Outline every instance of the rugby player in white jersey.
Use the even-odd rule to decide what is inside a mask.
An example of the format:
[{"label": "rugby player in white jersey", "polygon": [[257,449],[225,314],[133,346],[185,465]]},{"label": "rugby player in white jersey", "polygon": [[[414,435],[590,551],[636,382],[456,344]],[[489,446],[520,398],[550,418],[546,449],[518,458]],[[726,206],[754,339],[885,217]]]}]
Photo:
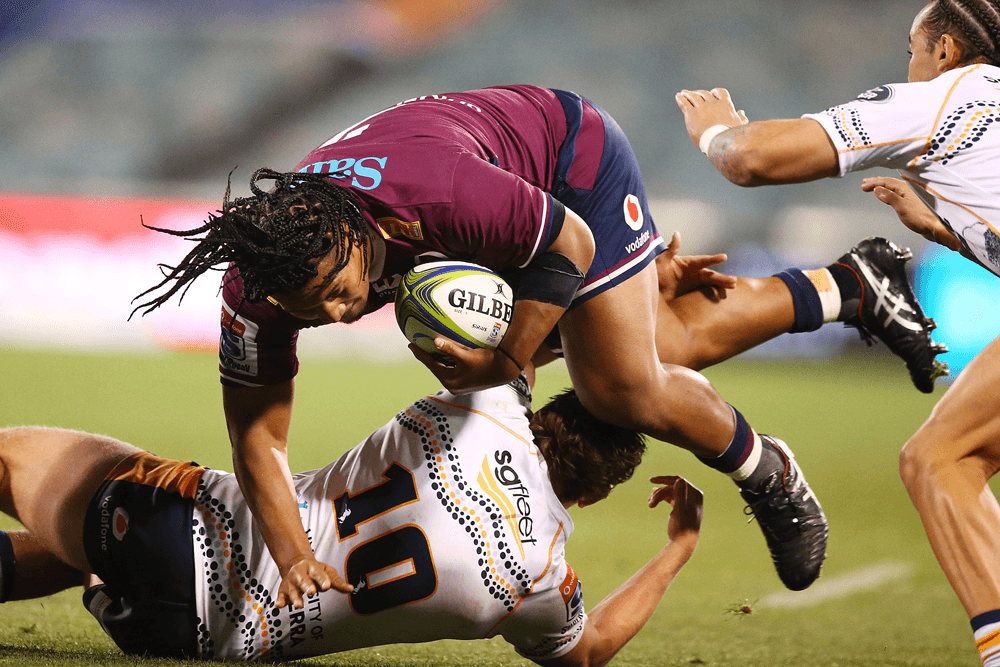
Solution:
[{"label": "rugby player in white jersey", "polygon": [[0,430],[0,509],[21,521],[27,530],[0,534],[0,592],[4,601],[37,597],[79,584],[91,573],[104,582],[90,581],[83,601],[116,643],[127,653],[205,659],[286,660],[381,644],[502,636],[523,656],[550,665],[600,665],[606,663],[647,622],[675,575],[691,556],[699,536],[702,493],[678,476],[655,477],[649,507],[664,501],[674,506],[667,522],[668,543],[647,565],[586,614],[580,581],[565,560],[564,546],[574,527],[568,507],[593,504],[631,476],[645,449],[643,435],[596,421],[569,391],[531,415],[529,386],[524,376],[510,384],[458,397],[444,391],[418,401],[326,468],[294,476],[301,520],[318,557],[335,566],[347,582],[346,592],[331,589],[306,598],[303,608],[275,605],[281,577],[233,475],[160,458],[112,438],[71,431],[33,427]]},{"label": "rugby player in white jersey", "polygon": [[[911,25],[908,83],[885,85],[863,94],[855,101],[797,119],[749,122],[724,89],[681,91],[676,97],[691,137],[729,180],[744,186],[804,182],[877,166],[898,169],[902,179],[877,176],[864,179],[861,187],[894,208],[905,226],[1000,275],[1000,2],[996,0],[935,0],[921,9]],[[987,346],[963,371],[901,452],[900,472],[940,564],[969,615],[983,665],[1000,666],[1000,505],[986,483],[1000,468],[1000,338]],[[838,309],[840,297],[830,292],[824,301],[828,313]],[[840,270],[858,270],[849,257]],[[888,301],[886,315],[892,317],[892,301]],[[875,284],[871,286],[877,293],[886,286]]]}]

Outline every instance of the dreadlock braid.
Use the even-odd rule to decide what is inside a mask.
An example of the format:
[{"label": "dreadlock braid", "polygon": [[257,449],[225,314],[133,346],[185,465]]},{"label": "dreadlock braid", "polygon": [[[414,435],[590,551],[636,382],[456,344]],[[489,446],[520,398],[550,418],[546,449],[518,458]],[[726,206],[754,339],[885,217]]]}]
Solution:
[{"label": "dreadlock braid", "polygon": [[[351,193],[329,181],[326,175],[294,172],[282,173],[261,167],[250,178],[251,197],[230,200],[231,180],[227,184],[221,210],[198,228],[180,231],[148,227],[160,232],[197,241],[195,247],[175,266],[159,265],[165,277],[161,282],[137,296],[138,299],[170,284],[167,290],[135,308],[132,313],[144,308],[143,315],[162,305],[180,290],[182,299],[195,279],[209,270],[226,270],[231,264],[237,268],[244,284],[244,301],[259,302],[272,294],[299,290],[318,275],[317,262],[333,250],[337,250],[337,261],[326,278],[331,281],[347,264],[355,245],[361,247],[364,269],[368,268],[367,226]],[[275,181],[273,189],[266,193],[258,184],[262,180]]]},{"label": "dreadlock braid", "polygon": [[966,51],[964,62],[968,63],[980,57],[986,59],[990,64],[1000,66],[1000,0],[937,0],[923,21],[931,43],[937,42],[943,34],[950,34],[960,42]]}]

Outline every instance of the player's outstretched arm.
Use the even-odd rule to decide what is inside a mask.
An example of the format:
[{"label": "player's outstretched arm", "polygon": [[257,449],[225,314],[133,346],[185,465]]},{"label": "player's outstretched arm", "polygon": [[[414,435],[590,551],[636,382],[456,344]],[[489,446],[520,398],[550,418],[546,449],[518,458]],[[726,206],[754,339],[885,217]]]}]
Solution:
[{"label": "player's outstretched arm", "polygon": [[789,119],[749,122],[742,111],[736,111],[728,92],[721,87],[710,90],[683,90],[676,94],[675,100],[684,115],[689,136],[728,180],[745,187],[804,182],[839,175],[839,163],[836,151],[826,132],[818,122],[810,119]]},{"label": "player's outstretched arm", "polygon": [[664,500],[673,506],[668,521],[668,543],[654,558],[589,612],[583,634],[577,645],[568,654],[540,664],[562,667],[601,666],[607,664],[622,647],[642,628],[652,615],[673,579],[693,553],[698,539],[702,517],[703,499],[701,491],[679,476],[652,477],[651,482],[662,485],[653,490],[648,501],[650,507],[654,507]]},{"label": "player's outstretched arm", "polygon": [[250,388],[223,386],[223,400],[233,452],[234,469],[240,487],[283,578],[274,605],[302,608],[306,597],[331,588],[348,593],[353,589],[332,567],[316,560],[301,522],[294,486],[287,459],[287,439],[293,403],[293,380],[278,385]]}]

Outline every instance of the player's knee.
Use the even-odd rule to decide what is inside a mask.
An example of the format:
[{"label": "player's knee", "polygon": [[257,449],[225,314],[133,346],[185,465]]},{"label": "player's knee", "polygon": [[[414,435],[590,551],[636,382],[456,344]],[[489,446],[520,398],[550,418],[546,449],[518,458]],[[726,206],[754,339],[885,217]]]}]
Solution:
[{"label": "player's knee", "polygon": [[582,405],[596,418],[607,423],[622,427],[643,431],[653,424],[657,411],[654,402],[650,400],[649,393],[634,385],[622,385],[614,386],[606,385],[596,390],[586,392],[581,398]]},{"label": "player's knee", "polygon": [[932,429],[921,428],[902,447],[899,458],[899,471],[900,477],[911,498],[926,497],[930,491],[933,496],[933,489],[938,486],[938,478],[948,467],[956,462],[956,457],[950,454],[948,447],[942,447],[939,437],[935,436]]},{"label": "player's knee", "polygon": [[911,438],[903,447],[899,456],[899,473],[904,486],[912,496],[918,487],[926,478],[926,471],[927,461],[921,449],[919,442]]}]

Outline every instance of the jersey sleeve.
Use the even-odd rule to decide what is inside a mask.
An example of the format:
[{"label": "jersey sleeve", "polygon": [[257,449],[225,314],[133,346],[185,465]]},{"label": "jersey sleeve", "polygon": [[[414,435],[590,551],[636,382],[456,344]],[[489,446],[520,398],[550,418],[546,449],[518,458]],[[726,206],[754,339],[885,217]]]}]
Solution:
[{"label": "jersey sleeve", "polygon": [[833,143],[838,153],[840,175],[877,166],[904,170],[911,161],[929,148],[936,120],[943,105],[942,96],[937,87],[922,82],[881,86],[862,94],[855,100],[818,113],[803,115],[820,123]]},{"label": "jersey sleeve", "polygon": [[527,595],[501,628],[501,634],[521,656],[537,661],[550,660],[566,654],[576,646],[582,636],[586,622],[581,582],[570,566],[564,561],[554,575],[561,584]]},{"label": "jersey sleeve", "polygon": [[253,387],[278,384],[291,379],[296,375],[298,368],[296,350],[299,326],[298,321],[270,302],[250,303],[242,301],[242,281],[231,273],[227,272],[222,291],[221,331],[219,342],[219,371],[223,385]]},{"label": "jersey sleeve", "polygon": [[458,253],[475,257],[476,262],[497,270],[523,267],[555,240],[549,237],[556,228],[553,223],[563,211],[562,205],[544,190],[472,154],[467,154],[459,158],[454,176],[450,209],[444,217],[451,220],[452,245]]}]

